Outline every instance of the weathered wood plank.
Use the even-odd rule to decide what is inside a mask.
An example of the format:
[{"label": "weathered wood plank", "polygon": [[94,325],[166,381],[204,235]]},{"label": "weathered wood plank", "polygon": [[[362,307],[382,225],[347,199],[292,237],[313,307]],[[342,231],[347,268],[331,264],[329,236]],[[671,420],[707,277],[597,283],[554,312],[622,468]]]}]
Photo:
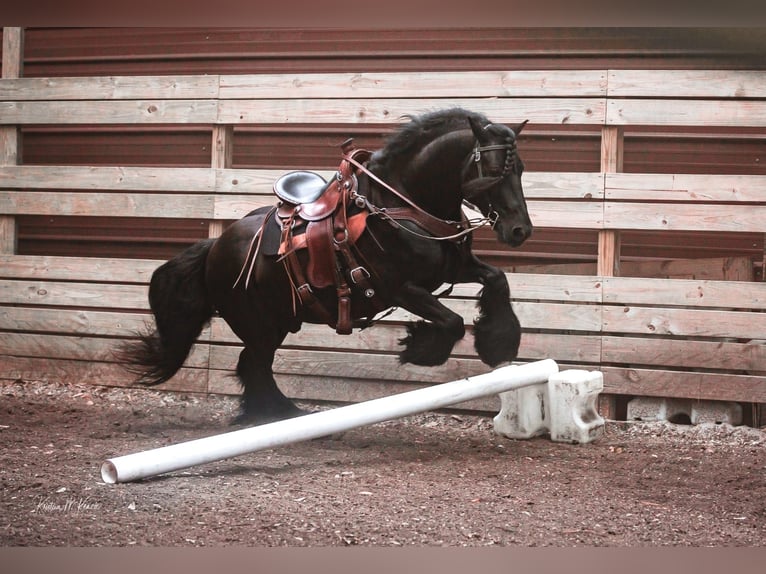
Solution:
[{"label": "weathered wood plank", "polygon": [[680,340],[657,337],[622,337],[604,336],[603,341],[602,362],[607,363],[627,364],[633,366],[647,366],[654,365],[662,368],[675,367],[750,372],[755,371],[766,372],[766,341],[745,343]]},{"label": "weathered wood plank", "polygon": [[[512,300],[536,300],[556,302],[585,303],[600,303],[602,296],[602,283],[600,277],[592,276],[575,276],[551,274],[519,273],[505,273],[510,286]],[[454,286],[453,297],[477,297],[481,287],[477,284],[460,284]]]},{"label": "weathered wood plank", "polygon": [[602,199],[604,195],[604,173],[551,172],[529,172],[525,171],[522,178],[525,198],[530,199]]},{"label": "weathered wood plank", "polygon": [[[384,382],[346,378],[340,379],[335,378],[301,375],[276,375],[276,380],[285,393],[298,400],[336,401],[341,403],[367,401],[428,387],[428,384]],[[454,409],[496,413],[500,411],[500,399],[498,395],[494,395],[452,405],[449,409]]]},{"label": "weathered wood plank", "polygon": [[624,156],[624,128],[617,126],[603,126],[601,134],[600,169],[604,174],[621,172],[623,170]]},{"label": "weathered wood plank", "polygon": [[[232,125],[214,125],[212,129],[211,154],[211,167],[215,169],[227,169],[231,168],[233,163],[234,143],[234,130]],[[208,238],[217,238],[222,235],[224,225],[222,221],[211,221],[208,225]]]},{"label": "weathered wood plank", "polygon": [[[617,276],[621,275],[620,265],[621,261],[621,234],[619,230],[611,229],[598,229],[596,272],[601,277]],[[624,157],[624,127],[606,125],[601,128],[600,170],[606,174],[623,171]],[[614,416],[616,409],[616,396],[605,393],[599,399],[600,408],[610,416]]]},{"label": "weathered wood plank", "polygon": [[542,302],[538,303],[522,301],[512,305],[524,329],[538,329],[598,332],[601,328],[601,311],[599,306],[593,305],[566,304]]},{"label": "weathered wood plank", "polygon": [[[74,381],[87,384],[124,387],[134,385],[136,376],[123,368],[122,364],[64,359],[52,360],[48,358],[7,356],[0,354],[0,364],[4,365],[0,372],[0,379],[15,380],[19,379],[31,381],[35,380],[55,382]],[[153,390],[195,392],[207,392],[208,370],[197,368],[183,368],[172,379],[165,383],[152,387]]]},{"label": "weathered wood plank", "polygon": [[218,100],[95,100],[77,101],[0,101],[0,124],[21,124],[30,125],[53,124],[65,125],[84,124],[97,125],[120,124],[212,124],[217,122],[218,110]]},{"label": "weathered wood plank", "polygon": [[722,258],[686,259],[634,261],[621,262],[621,276],[632,277],[655,277],[673,279],[726,280],[735,281],[754,281],[753,261],[748,257],[725,257]]},{"label": "weathered wood plank", "polygon": [[94,361],[114,361],[113,355],[115,348],[115,341],[103,338],[94,338],[82,336],[65,336],[42,334],[34,334],[11,332],[5,332],[0,339],[0,356],[5,355],[31,357],[41,357],[51,359],[72,359]]},{"label": "weathered wood plank", "polygon": [[46,281],[12,280],[0,280],[0,302],[8,304],[31,305],[90,307],[144,310],[148,310],[148,290],[146,286],[142,285],[78,283]]},{"label": "weathered wood plank", "polygon": [[192,192],[212,193],[216,191],[216,186],[219,175],[216,170],[205,168],[134,167],[86,166],[50,166],[20,165],[18,166],[0,166],[0,189],[43,190],[47,189],[58,190],[159,191]]},{"label": "weathered wood plank", "polygon": [[0,83],[0,100],[146,100],[169,99],[232,99],[397,98],[412,98],[424,93],[432,97],[601,97],[606,95],[607,71],[603,70],[515,70],[511,71],[491,71],[375,73],[260,74],[221,75],[70,77],[22,78]]},{"label": "weathered wood plank", "polygon": [[383,124],[399,123],[406,114],[417,114],[447,107],[460,106],[486,115],[493,121],[513,124],[527,119],[531,122],[543,124],[574,124],[601,125],[605,119],[605,100],[597,98],[510,98],[390,99],[363,99],[331,99],[297,100],[270,99],[254,100],[220,100],[217,122],[227,124],[286,124],[307,123],[318,124],[335,123],[366,124],[370,123]]},{"label": "weathered wood plank", "polygon": [[530,219],[535,227],[571,228],[580,229],[600,229],[604,227],[604,220],[603,203],[598,201],[547,201],[531,199],[527,203]]},{"label": "weathered wood plank", "polygon": [[[215,189],[217,193],[234,194],[252,194],[273,195],[274,182],[288,170],[266,169],[215,169],[216,179]],[[329,170],[312,170],[328,180],[334,176],[335,171]],[[340,162],[340,154],[338,157]]]},{"label": "weathered wood plank", "polygon": [[766,309],[766,283],[756,283],[721,281],[674,280],[643,278],[615,278],[603,279],[603,301],[610,304],[692,307],[712,307],[736,309]]},{"label": "weathered wood plank", "polygon": [[119,259],[88,257],[84,258],[60,256],[15,255],[0,255],[0,277],[5,278],[26,279],[84,281],[101,281],[148,284],[152,274],[165,261],[159,260],[129,259]]},{"label": "weathered wood plank", "polygon": [[12,216],[0,215],[0,257],[5,257],[5,254],[14,254],[17,249],[17,243],[16,222],[15,217]]},{"label": "weathered wood plank", "polygon": [[[579,276],[595,276],[597,272],[597,264],[595,260],[591,262],[575,263],[547,264],[545,263],[537,264],[530,264],[522,263],[511,265],[503,265],[502,269],[516,273],[523,274],[527,273],[532,274],[541,274],[550,273],[568,277]],[[584,259],[588,256],[582,256],[575,259]]]},{"label": "weathered wood plank", "polygon": [[761,71],[737,70],[609,70],[607,95],[611,97],[676,98],[682,97],[691,98],[766,98],[766,74]]},{"label": "weathered wood plank", "polygon": [[[12,332],[6,332],[0,339],[0,356],[4,355],[28,357],[38,357],[52,359],[68,359],[107,362],[117,362],[115,356],[120,340],[100,337],[55,335],[40,333],[35,334]],[[209,352],[209,345],[201,344],[195,344],[192,349],[185,363],[189,367],[205,368],[208,364]]]},{"label": "weathered wood plank", "polygon": [[131,100],[216,99],[219,94],[219,75],[182,75],[180,76],[117,76],[95,77],[50,77],[13,79],[0,82],[0,101],[107,100]]},{"label": "weathered wood plank", "polygon": [[0,126],[0,166],[15,165],[21,162],[23,149],[21,143],[23,138],[20,128],[16,126]]},{"label": "weathered wood plank", "polygon": [[600,362],[601,356],[601,335],[575,335],[556,333],[523,333],[517,361],[531,361],[549,358],[561,363],[596,364]]},{"label": "weathered wood plank", "polygon": [[[621,247],[621,237],[619,231],[611,229],[601,229],[598,234],[597,274],[601,276],[613,276],[620,275]],[[610,126],[602,127],[601,141],[600,164],[601,171],[607,175],[614,172],[619,172],[623,171],[624,151],[624,131],[622,127]]]},{"label": "weathered wood plank", "polygon": [[607,201],[646,201],[657,202],[661,201],[706,202],[758,202],[763,203],[766,199],[766,177],[757,175],[713,175],[691,174],[659,174],[615,173],[605,175],[605,192]]},{"label": "weathered wood plank", "polygon": [[663,126],[668,125],[681,126],[766,127],[766,101],[750,100],[702,100],[660,99],[611,99],[607,101],[606,125],[648,125]]},{"label": "weathered wood plank", "polygon": [[276,204],[277,200],[275,196],[271,194],[265,195],[231,195],[218,195],[214,196],[213,201],[214,205],[211,219],[222,220],[235,219],[239,219],[243,217],[253,210],[261,207],[272,206]]},{"label": "weathered wood plank", "polygon": [[133,313],[106,311],[62,309],[54,309],[34,307],[0,307],[0,331],[41,332],[68,334],[109,336],[116,337],[130,337],[148,325],[152,325],[152,316],[147,313]]},{"label": "weathered wood plank", "polygon": [[[4,27],[2,37],[2,60],[0,67],[0,83],[11,81],[21,75],[24,61],[23,54],[24,33],[21,27]],[[0,127],[0,169],[7,165],[15,165],[20,163],[22,153],[21,132],[18,126],[11,125]],[[6,214],[0,209],[0,254],[14,254],[17,249],[17,241],[16,222],[15,218]]]},{"label": "weathered wood plank", "polygon": [[404,114],[415,114],[450,106],[460,106],[484,113],[494,121],[514,124],[526,118],[535,123],[596,125],[605,122],[605,100],[592,98],[574,99],[559,98],[543,99],[505,98],[501,99],[489,98],[471,99],[457,98],[448,100],[430,99],[380,100],[374,99],[268,100],[150,100],[28,101],[0,101],[0,125],[22,124],[29,125],[54,124],[68,125],[79,124],[105,125],[112,124],[246,124],[344,123],[355,124],[378,123],[397,123]]},{"label": "weathered wood plank", "polygon": [[[273,184],[286,170],[263,169],[188,168],[148,167],[70,166],[0,165],[0,189],[41,190],[87,190],[188,192],[273,196]],[[604,197],[604,186],[603,173],[551,172],[524,172],[525,197],[532,199],[599,199]],[[333,170],[317,170],[327,180],[335,174]]]},{"label": "weathered wood plank", "polygon": [[[154,328],[154,319],[150,313],[110,311],[31,307],[0,307],[0,330],[60,334],[93,335],[126,338],[135,338],[136,334]],[[203,343],[209,342],[211,338],[210,326],[204,326],[198,338],[198,342]]]},{"label": "weathered wood plank", "polygon": [[766,228],[763,223],[766,219],[766,205],[694,204],[696,203],[672,204],[663,203],[607,202],[604,205],[603,224],[606,228],[627,230],[682,231],[763,232]]},{"label": "weathered wood plank", "polygon": [[232,168],[234,135],[233,127],[229,125],[214,125],[212,131],[211,162],[211,167],[215,169],[227,169]]},{"label": "weathered wood plank", "polygon": [[24,30],[20,27],[3,27],[2,32],[2,61],[0,67],[2,80],[19,78],[22,74],[24,59]]},{"label": "weathered wood plank", "polygon": [[637,307],[633,306],[618,307],[606,305],[603,309],[603,330],[608,333],[629,333],[664,336],[713,337],[744,339],[755,339],[766,338],[766,314],[743,311],[730,311],[699,309]]},{"label": "weathered wood plank", "polygon": [[222,75],[220,79],[220,95],[221,99],[280,98],[306,99],[313,98],[412,98],[424,93],[435,98],[472,97],[581,97],[597,97],[606,95],[606,70],[514,70],[510,71],[471,71],[430,73],[424,72],[307,74]]},{"label": "weathered wood plank", "polygon": [[632,395],[689,398],[695,399],[752,402],[766,402],[766,377],[762,376],[738,375],[718,373],[706,373],[614,367],[605,366],[601,369],[604,375],[604,392],[608,393]]},{"label": "weathered wood plank", "polygon": [[[64,190],[156,191],[192,192],[209,193],[235,193],[272,194],[274,181],[286,171],[284,170],[236,169],[153,167],[63,166],[10,165],[0,167],[0,189],[43,190],[47,189]],[[317,172],[328,178],[335,172],[325,170]]]},{"label": "weathered wood plank", "polygon": [[150,194],[113,192],[106,196],[102,193],[90,192],[48,192],[0,191],[0,213],[19,215],[54,215],[106,217],[113,216],[206,219],[213,219],[215,210],[215,197],[211,195],[173,194]]},{"label": "weathered wood plank", "polygon": [[600,276],[613,276],[620,275],[621,243],[621,234],[617,231],[604,229],[599,231],[598,238],[598,251],[596,272]]}]

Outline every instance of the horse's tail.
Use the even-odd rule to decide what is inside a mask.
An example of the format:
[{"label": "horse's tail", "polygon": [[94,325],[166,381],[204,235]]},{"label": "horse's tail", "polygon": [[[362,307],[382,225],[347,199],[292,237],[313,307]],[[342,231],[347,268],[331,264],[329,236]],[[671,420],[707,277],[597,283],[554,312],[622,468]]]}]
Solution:
[{"label": "horse's tail", "polygon": [[127,363],[126,369],[141,376],[137,382],[146,385],[157,385],[170,379],[182,366],[199,334],[213,315],[214,307],[208,296],[205,281],[206,258],[215,239],[207,239],[198,242],[165,263],[154,271],[149,288],[149,303],[155,318],[155,328],[149,333],[139,333],[139,340],[125,344],[118,353],[118,358]]}]

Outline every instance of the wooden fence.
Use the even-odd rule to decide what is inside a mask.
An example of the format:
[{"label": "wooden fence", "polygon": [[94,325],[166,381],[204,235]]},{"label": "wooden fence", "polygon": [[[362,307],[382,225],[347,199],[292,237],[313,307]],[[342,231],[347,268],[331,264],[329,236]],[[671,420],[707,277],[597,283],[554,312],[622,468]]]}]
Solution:
[{"label": "wooden fence", "polygon": [[[0,94],[0,378],[68,380],[111,385],[130,385],[131,377],[113,358],[114,347],[148,322],[146,291],[151,273],[162,261],[17,255],[15,216],[31,215],[190,218],[208,220],[210,237],[220,234],[225,223],[274,200],[270,189],[280,170],[231,169],[234,126],[268,124],[397,124],[400,116],[455,105],[481,112],[496,122],[599,126],[602,134],[601,170],[597,173],[526,172],[523,181],[532,220],[537,228],[588,229],[600,233],[597,275],[508,273],[514,304],[525,330],[519,361],[551,357],[564,366],[603,370],[608,394],[679,397],[766,403],[766,285],[758,282],[620,277],[620,232],[632,230],[766,233],[766,177],[712,173],[707,175],[621,173],[624,126],[711,126],[766,127],[766,73],[745,71],[619,70],[416,73],[19,78],[16,29],[5,29]],[[378,325],[348,337],[336,336],[330,328],[309,326],[289,338],[274,366],[285,393],[299,399],[358,401],[486,371],[473,351],[470,331],[445,365],[432,369],[398,364],[396,352],[408,314],[399,310]],[[25,125],[106,125],[191,124],[209,126],[212,145],[210,168],[95,167],[19,165],[19,132]],[[204,392],[238,392],[232,373],[239,349],[238,341],[221,320],[215,318],[200,338],[181,373],[163,388]],[[447,302],[471,324],[475,312],[476,284],[457,287]],[[482,410],[497,409],[497,401],[490,397],[464,406]]]}]

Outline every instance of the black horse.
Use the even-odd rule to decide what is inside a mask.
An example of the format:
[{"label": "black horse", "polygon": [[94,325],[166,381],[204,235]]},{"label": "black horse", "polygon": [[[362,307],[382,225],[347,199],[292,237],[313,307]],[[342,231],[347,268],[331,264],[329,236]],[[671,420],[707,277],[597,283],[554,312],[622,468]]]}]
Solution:
[{"label": "black horse", "polygon": [[[523,166],[515,141],[526,122],[512,128],[491,122],[483,115],[457,108],[411,117],[364,166],[358,164],[354,177],[358,184],[352,208],[367,212],[366,224],[352,250],[365,265],[366,295],[352,285],[351,310],[354,326],[360,326],[383,308],[401,307],[424,319],[408,325],[399,362],[430,366],[445,363],[455,343],[465,335],[464,319],[444,305],[434,293],[441,285],[474,282],[482,285],[473,333],[478,356],[491,367],[516,358],[522,330],[511,305],[509,285],[502,271],[478,260],[471,251],[471,224],[461,211],[465,200],[478,209],[503,243],[519,247],[533,232],[522,189]],[[179,370],[204,326],[217,311],[244,344],[236,370],[243,389],[239,422],[266,422],[304,414],[277,386],[271,369],[275,353],[289,332],[297,332],[303,322],[332,324],[337,316],[338,293],[334,287],[311,290],[324,313],[296,298],[296,286],[282,257],[266,247],[268,219],[277,220],[274,209],[259,209],[230,225],[218,239],[201,240],[158,268],[153,274],[149,290],[150,305],[157,328],[124,348],[122,355],[143,384],[158,384],[168,380]],[[422,221],[424,217],[439,221],[447,232],[439,233]],[[430,213],[423,217],[395,217],[406,209]]]}]

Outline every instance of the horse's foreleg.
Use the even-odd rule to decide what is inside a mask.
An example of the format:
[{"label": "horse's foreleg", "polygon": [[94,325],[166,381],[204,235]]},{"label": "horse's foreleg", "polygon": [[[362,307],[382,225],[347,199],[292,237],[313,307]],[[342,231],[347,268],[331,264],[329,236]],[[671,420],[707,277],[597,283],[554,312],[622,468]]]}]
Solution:
[{"label": "horse's foreleg", "polygon": [[474,324],[474,346],[482,361],[493,367],[501,363],[513,361],[518,354],[521,336],[521,328],[520,323],[512,308],[509,287],[505,273],[501,270],[486,264],[474,258],[474,265],[466,269],[460,282],[480,282],[483,286],[478,303],[480,313]]},{"label": "horse's foreleg", "polygon": [[448,358],[456,342],[464,336],[465,329],[462,317],[445,306],[427,290],[408,282],[394,300],[394,304],[407,310],[421,317],[426,320],[412,323],[407,327],[408,335],[399,341],[406,347],[400,354],[400,362],[428,366],[442,365]]}]

